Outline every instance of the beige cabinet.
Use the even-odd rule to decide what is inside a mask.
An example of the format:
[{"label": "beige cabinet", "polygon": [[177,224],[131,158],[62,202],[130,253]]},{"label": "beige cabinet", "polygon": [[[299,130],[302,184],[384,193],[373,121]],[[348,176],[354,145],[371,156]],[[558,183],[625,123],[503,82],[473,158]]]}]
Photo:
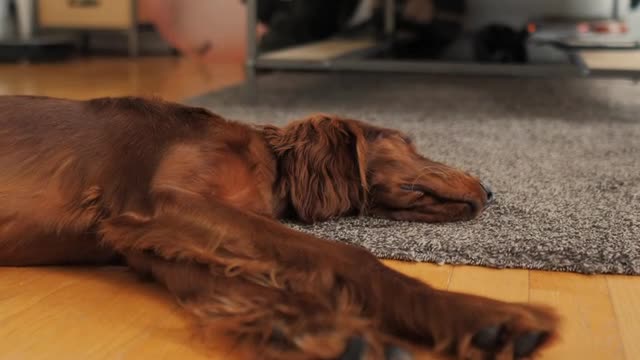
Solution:
[{"label": "beige cabinet", "polygon": [[132,54],[137,54],[137,0],[37,0],[37,8],[38,26],[43,29],[51,28],[60,29],[73,29],[90,31],[95,30],[117,30],[126,31],[129,36],[129,49]]}]

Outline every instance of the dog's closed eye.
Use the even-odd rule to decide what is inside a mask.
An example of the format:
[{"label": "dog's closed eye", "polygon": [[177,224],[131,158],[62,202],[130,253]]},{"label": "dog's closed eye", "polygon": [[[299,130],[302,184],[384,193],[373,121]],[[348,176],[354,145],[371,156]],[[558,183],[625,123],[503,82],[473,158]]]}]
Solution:
[{"label": "dog's closed eye", "polygon": [[413,184],[403,184],[399,187],[403,190],[412,192],[416,192],[424,194],[428,194],[430,191],[424,187]]}]

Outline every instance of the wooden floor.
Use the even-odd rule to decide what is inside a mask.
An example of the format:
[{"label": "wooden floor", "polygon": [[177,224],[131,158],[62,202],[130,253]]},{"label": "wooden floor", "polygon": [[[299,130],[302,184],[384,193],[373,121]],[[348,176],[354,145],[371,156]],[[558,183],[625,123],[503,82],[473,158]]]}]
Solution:
[{"label": "wooden floor", "polygon": [[[151,284],[141,283],[127,271],[115,268],[92,269],[80,268],[0,268],[0,360],[55,359],[243,359],[242,350],[221,342],[211,354],[191,338],[181,312],[161,290]],[[621,359],[640,360],[640,277],[606,276],[584,276],[575,274],[520,270],[495,270],[476,267],[386,262],[391,266],[440,288],[485,295],[498,299],[549,304],[557,308],[564,318],[562,341],[542,355],[541,359]],[[241,81],[243,74],[241,65],[200,65],[180,58],[143,58],[138,60],[118,59],[92,59],[52,65],[0,65],[0,94],[32,94],[80,98],[108,95],[142,94],[159,95],[172,100],[177,100]]]}]

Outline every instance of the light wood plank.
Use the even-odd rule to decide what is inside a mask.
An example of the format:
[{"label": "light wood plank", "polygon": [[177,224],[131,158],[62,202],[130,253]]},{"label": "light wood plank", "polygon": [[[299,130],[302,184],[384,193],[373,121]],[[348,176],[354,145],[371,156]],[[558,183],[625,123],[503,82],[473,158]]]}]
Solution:
[{"label": "light wood plank", "polygon": [[298,46],[270,52],[260,56],[261,59],[270,60],[293,60],[316,61],[324,61],[348,54],[355,51],[364,50],[375,46],[375,41],[370,39],[330,39],[322,41]]},{"label": "light wood plank", "polygon": [[607,280],[610,292],[611,299],[615,312],[626,356],[630,360],[640,359],[640,277],[620,276],[607,276]]},{"label": "light wood plank", "polygon": [[486,268],[469,266],[456,266],[453,270],[449,287],[449,291],[464,292],[481,296],[485,296],[499,300],[514,302],[527,302],[529,294],[529,270],[503,270]]},{"label": "light wood plank", "polygon": [[145,57],[137,59],[120,58],[112,59],[99,58],[79,59],[62,63],[49,63],[29,65],[0,64],[0,95],[20,94],[49,96],[76,99],[85,99],[104,96],[124,96],[128,95],[159,96],[171,101],[181,101],[185,98],[198,95],[211,90],[238,83],[244,79],[244,71],[241,64],[226,64],[200,63],[186,58],[176,57]]},{"label": "light wood plank", "polygon": [[594,70],[629,70],[640,71],[640,50],[592,50],[590,51],[580,51],[579,54],[589,69]]},{"label": "light wood plank", "polygon": [[452,266],[444,265],[440,265],[425,263],[406,262],[402,261],[387,260],[383,262],[391,268],[406,275],[420,280],[435,288],[439,289],[446,290],[450,281],[453,268]]},{"label": "light wood plank", "polygon": [[5,359],[137,359],[141,358],[236,359],[244,358],[242,352],[232,351],[230,345],[221,339],[220,343],[208,344],[215,350],[205,349],[203,345],[191,338],[186,315],[163,289],[154,284],[141,282],[132,274],[121,268],[83,269],[5,269],[0,274],[0,283],[15,285],[0,287],[0,320],[3,325],[0,329],[0,358]]},{"label": "light wood plank", "polygon": [[530,303],[536,303],[550,305],[560,313],[563,319],[561,333],[561,341],[554,346],[545,351],[544,359],[624,359],[624,354],[615,314],[609,296],[609,291],[605,276],[590,276],[568,273],[561,273],[536,271],[530,273]]}]

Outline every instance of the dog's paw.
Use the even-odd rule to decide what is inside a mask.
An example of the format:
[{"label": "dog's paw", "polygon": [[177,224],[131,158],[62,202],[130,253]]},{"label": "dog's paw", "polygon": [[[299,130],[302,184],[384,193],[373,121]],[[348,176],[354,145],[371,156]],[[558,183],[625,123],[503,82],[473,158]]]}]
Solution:
[{"label": "dog's paw", "polygon": [[468,319],[461,321],[458,331],[458,338],[448,349],[448,354],[457,359],[473,360],[478,359],[503,359],[508,360],[529,359],[536,355],[542,348],[550,343],[557,336],[558,319],[556,315],[548,309],[527,305],[494,303],[489,306],[475,309],[467,313]]},{"label": "dog's paw", "polygon": [[[353,337],[348,341],[344,352],[339,358],[339,360],[368,360],[376,357],[375,355],[368,351],[369,346],[363,338],[359,337]],[[385,347],[384,352],[381,356],[381,360],[413,360],[412,354],[398,346],[389,345]]]}]

